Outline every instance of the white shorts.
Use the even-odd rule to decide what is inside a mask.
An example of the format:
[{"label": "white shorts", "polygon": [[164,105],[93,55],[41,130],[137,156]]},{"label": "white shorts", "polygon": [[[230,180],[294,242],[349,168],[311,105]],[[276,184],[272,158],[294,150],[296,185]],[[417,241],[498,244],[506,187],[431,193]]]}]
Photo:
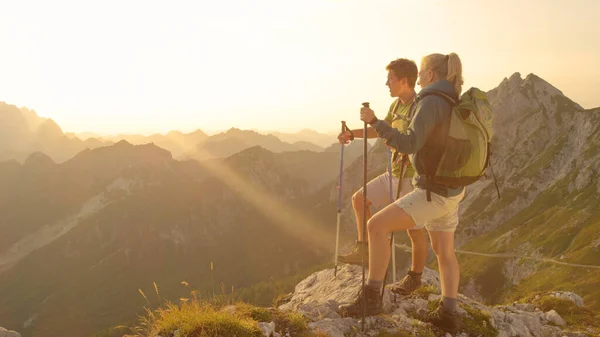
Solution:
[{"label": "white shorts", "polygon": [[459,204],[465,194],[465,189],[459,195],[451,197],[444,197],[431,192],[431,202],[428,202],[426,196],[426,190],[421,188],[417,188],[399,200],[394,203],[406,212],[413,220],[416,225],[415,229],[425,228],[430,231],[454,232],[458,224],[458,212]]},{"label": "white shorts", "polygon": [[[387,170],[386,172],[373,179],[367,183],[367,198],[375,208],[383,208],[391,203],[390,196],[390,189],[389,174]],[[402,178],[402,185],[399,198],[401,198],[409,193],[413,191],[412,178]],[[392,197],[394,201],[396,199],[399,178],[392,176]],[[363,195],[363,188],[361,188],[356,192]]]}]

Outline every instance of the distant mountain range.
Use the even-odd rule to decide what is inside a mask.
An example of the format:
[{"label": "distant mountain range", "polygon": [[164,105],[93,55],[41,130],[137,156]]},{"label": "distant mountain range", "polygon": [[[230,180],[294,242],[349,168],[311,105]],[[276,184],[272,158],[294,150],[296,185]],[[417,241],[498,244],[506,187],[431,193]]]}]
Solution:
[{"label": "distant mountain range", "polygon": [[310,129],[303,129],[298,132],[294,133],[271,132],[271,134],[275,136],[285,142],[291,143],[302,142],[309,142],[317,145],[322,148],[326,148],[336,141],[336,134],[326,134],[320,133]]},{"label": "distant mountain range", "polygon": [[[230,130],[209,137],[197,144],[193,150],[182,157],[185,158],[192,158],[200,160],[212,158],[223,158],[239,152],[244,149],[255,146],[260,146],[272,152],[299,151],[303,150],[322,151],[322,149],[316,145],[306,142],[297,142],[293,144],[287,143],[272,135],[263,135],[253,131],[231,128]],[[333,141],[337,140],[334,137]]]},{"label": "distant mountain range", "polygon": [[106,140],[113,142],[124,140],[132,144],[137,145],[152,143],[171,152],[174,158],[178,158],[185,153],[193,149],[201,142],[208,138],[207,134],[200,130],[189,133],[184,133],[177,131],[171,131],[166,134],[155,134],[147,136],[131,134],[121,134],[114,136],[104,136],[100,138]]},{"label": "distant mountain range", "polygon": [[321,134],[311,130],[303,130],[295,134],[279,133],[265,134],[252,131],[233,128],[225,132],[210,136],[200,130],[188,133],[173,131],[163,134],[155,134],[147,136],[132,134],[121,134],[113,136],[100,136],[93,133],[64,133],[58,125],[51,119],[39,117],[35,111],[0,102],[0,161],[15,160],[21,163],[31,154],[35,152],[41,152],[49,156],[54,162],[63,162],[83,150],[112,145],[123,140],[135,145],[139,145],[152,143],[171,152],[174,159],[196,159],[201,160],[217,158],[226,158],[245,149],[256,146],[260,146],[272,152],[307,151],[321,152],[326,147],[337,143],[336,135],[329,135]]}]

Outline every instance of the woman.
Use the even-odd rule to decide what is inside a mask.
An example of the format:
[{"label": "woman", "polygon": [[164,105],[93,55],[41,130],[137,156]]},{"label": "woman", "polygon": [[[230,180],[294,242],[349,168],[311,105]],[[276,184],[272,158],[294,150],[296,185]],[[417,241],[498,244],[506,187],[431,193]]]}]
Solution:
[{"label": "woman", "polygon": [[367,286],[360,291],[357,300],[351,304],[339,307],[343,315],[356,317],[360,315],[364,290],[366,294],[366,316],[382,313],[381,294],[383,282],[390,257],[390,249],[387,235],[392,232],[423,228],[428,231],[440,270],[442,297],[438,308],[426,315],[426,320],[450,333],[457,332],[458,319],[456,311],[459,281],[459,266],[454,250],[454,233],[458,224],[458,206],[464,195],[464,187],[450,187],[435,182],[431,177],[444,150],[448,131],[453,100],[458,101],[462,90],[463,79],[461,62],[457,54],[453,53],[448,55],[432,54],[422,58],[418,84],[423,88],[418,95],[416,112],[407,131],[401,132],[378,119],[370,108],[361,108],[361,120],[370,124],[387,144],[401,153],[409,154],[409,158],[417,173],[414,179],[415,190],[374,215],[367,223],[369,243],[369,273]]}]

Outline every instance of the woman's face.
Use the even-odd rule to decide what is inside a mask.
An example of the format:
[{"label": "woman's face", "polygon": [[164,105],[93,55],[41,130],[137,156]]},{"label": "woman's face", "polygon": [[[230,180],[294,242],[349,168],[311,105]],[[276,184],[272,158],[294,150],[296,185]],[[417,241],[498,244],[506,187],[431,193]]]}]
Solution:
[{"label": "woman's face", "polygon": [[418,74],[418,83],[422,89],[426,87],[432,83],[434,74],[433,73],[423,61],[420,68],[421,69]]}]

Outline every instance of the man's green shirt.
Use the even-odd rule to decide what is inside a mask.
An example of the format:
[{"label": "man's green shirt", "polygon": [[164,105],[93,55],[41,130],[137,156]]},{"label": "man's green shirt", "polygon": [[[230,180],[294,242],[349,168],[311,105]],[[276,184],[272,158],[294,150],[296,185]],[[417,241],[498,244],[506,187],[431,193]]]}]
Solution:
[{"label": "man's green shirt", "polygon": [[[402,132],[406,132],[410,123],[409,117],[410,115],[410,109],[412,102],[404,104],[397,98],[391,105],[389,109],[388,113],[385,119],[392,127],[397,129]],[[401,158],[398,154],[397,160],[392,163],[392,176],[399,178],[401,173]],[[404,178],[412,178],[415,173],[414,169],[410,162],[409,162],[407,166]],[[392,148],[392,156],[395,154],[396,150]]]}]

